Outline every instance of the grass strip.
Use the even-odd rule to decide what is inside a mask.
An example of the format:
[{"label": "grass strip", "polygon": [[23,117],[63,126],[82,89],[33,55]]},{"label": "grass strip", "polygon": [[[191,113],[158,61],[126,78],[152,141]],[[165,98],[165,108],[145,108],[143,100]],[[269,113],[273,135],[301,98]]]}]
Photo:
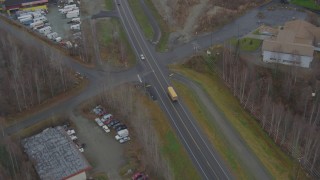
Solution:
[{"label": "grass strip", "polygon": [[101,56],[102,59],[107,61],[111,66],[116,67],[121,67],[125,65],[123,63],[119,61],[121,55],[117,46],[115,46],[115,42],[117,41],[121,41],[121,43],[124,43],[125,51],[127,61],[126,68],[132,67],[136,62],[136,58],[131,47],[125,32],[124,31],[118,19],[110,18],[112,19],[102,19],[98,20],[96,24],[97,36],[99,43],[100,50]]},{"label": "grass strip", "polygon": [[[211,99],[225,115],[232,125],[238,131],[242,138],[252,150],[255,154],[261,161],[271,174],[271,175],[277,179],[289,179],[295,176],[296,166],[293,159],[283,152],[263,130],[258,123],[248,112],[243,109],[241,105],[238,101],[215,73],[199,73],[185,67],[177,65],[178,66],[172,66],[172,70],[173,70],[182,74],[199,84],[203,89],[209,95]],[[304,177],[304,173],[300,173],[300,175]]]},{"label": "grass strip", "polygon": [[174,86],[179,93],[179,97],[183,99],[183,102],[185,102],[188,108],[196,119],[197,119],[201,127],[204,131],[215,148],[223,158],[231,169],[234,175],[239,179],[253,179],[237,157],[234,152],[231,146],[226,142],[219,129],[211,119],[213,119],[206,110],[206,109],[200,101],[197,96],[195,92],[191,91],[188,87],[183,84],[176,81],[173,81]]},{"label": "grass strip", "polygon": [[160,107],[145,97],[142,102],[148,107],[153,118],[153,123],[156,130],[160,139],[161,145],[161,151],[168,160],[171,168],[174,175],[175,179],[186,179],[199,180],[201,179],[189,156],[179,140],[168,122],[169,122]]},{"label": "grass strip", "polygon": [[[250,38],[243,38],[241,39],[240,40],[240,49],[244,51],[255,51],[261,46],[262,42],[262,40]],[[236,46],[238,40],[236,38],[232,38],[230,41],[231,44],[235,46]]]},{"label": "grass strip", "polygon": [[291,0],[290,2],[293,4],[304,7],[314,10],[320,10],[320,5],[315,3],[317,2],[314,0]]},{"label": "grass strip", "polygon": [[113,0],[105,0],[105,7],[106,5],[105,9],[108,10],[113,10],[114,8]]},{"label": "grass strip", "polygon": [[135,17],[136,18],[138,23],[139,23],[140,27],[143,31],[147,39],[152,40],[154,33],[153,29],[151,25],[148,20],[148,19],[143,10],[138,0],[134,0],[136,1],[128,1],[131,8]]}]

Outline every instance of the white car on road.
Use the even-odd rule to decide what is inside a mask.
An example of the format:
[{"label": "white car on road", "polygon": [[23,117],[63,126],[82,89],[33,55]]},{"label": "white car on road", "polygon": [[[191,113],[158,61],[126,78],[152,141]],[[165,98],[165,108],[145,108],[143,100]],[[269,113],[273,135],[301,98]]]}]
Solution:
[{"label": "white car on road", "polygon": [[140,54],[140,58],[141,60],[145,60],[145,56],[142,54]]}]

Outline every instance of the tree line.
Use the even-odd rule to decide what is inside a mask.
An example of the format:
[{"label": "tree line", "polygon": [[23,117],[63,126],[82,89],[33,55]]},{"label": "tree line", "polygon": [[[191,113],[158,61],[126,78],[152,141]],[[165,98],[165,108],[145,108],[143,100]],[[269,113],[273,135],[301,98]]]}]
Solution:
[{"label": "tree line", "polygon": [[29,109],[36,105],[38,105],[62,92],[66,91],[72,86],[75,81],[74,75],[70,69],[62,64],[62,56],[54,54],[48,49],[40,49],[21,42],[15,39],[13,35],[2,30],[0,30],[0,78],[1,82],[0,91],[0,103],[1,115],[7,115]]},{"label": "tree line", "polygon": [[[247,63],[241,59],[237,50],[231,50],[227,47],[223,47],[222,60],[217,62],[216,66],[212,67],[220,76],[231,90],[245,109],[255,116],[260,123],[262,127],[275,142],[296,159],[313,175],[319,177],[320,175],[320,108],[320,89],[319,72],[315,68],[303,75],[304,70],[299,69],[299,67],[291,66],[286,67],[286,70],[281,70],[277,64],[274,64],[272,68],[266,68],[257,66]],[[319,66],[317,63],[315,66]]]}]

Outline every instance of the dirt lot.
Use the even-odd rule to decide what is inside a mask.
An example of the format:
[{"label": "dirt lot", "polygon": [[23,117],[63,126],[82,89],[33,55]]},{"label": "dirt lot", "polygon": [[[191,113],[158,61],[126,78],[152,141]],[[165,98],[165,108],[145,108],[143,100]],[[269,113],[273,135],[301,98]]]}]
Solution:
[{"label": "dirt lot", "polygon": [[106,174],[109,179],[115,180],[122,179],[119,175],[119,170],[126,162],[123,156],[124,147],[130,145],[130,142],[123,144],[118,143],[114,138],[114,131],[109,132],[111,133],[106,133],[95,123],[93,119],[88,119],[82,116],[77,112],[70,115],[72,120],[77,126],[77,135],[81,143],[85,143],[86,145],[84,154],[93,168],[91,173],[98,173],[102,172]]}]

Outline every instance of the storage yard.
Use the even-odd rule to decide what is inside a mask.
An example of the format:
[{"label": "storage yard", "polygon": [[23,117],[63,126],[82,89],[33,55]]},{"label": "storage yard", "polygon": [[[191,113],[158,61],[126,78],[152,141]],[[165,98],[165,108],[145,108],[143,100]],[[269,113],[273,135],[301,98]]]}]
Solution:
[{"label": "storage yard", "polygon": [[77,39],[81,39],[80,24],[81,24],[80,15],[80,9],[79,11],[80,2],[73,2],[73,0],[69,0],[68,2],[60,1],[57,3],[49,4],[47,9],[31,11],[27,10],[15,12],[14,18],[20,23],[31,29],[40,34],[38,35],[44,36],[52,41],[68,48],[70,48],[75,44]]}]

